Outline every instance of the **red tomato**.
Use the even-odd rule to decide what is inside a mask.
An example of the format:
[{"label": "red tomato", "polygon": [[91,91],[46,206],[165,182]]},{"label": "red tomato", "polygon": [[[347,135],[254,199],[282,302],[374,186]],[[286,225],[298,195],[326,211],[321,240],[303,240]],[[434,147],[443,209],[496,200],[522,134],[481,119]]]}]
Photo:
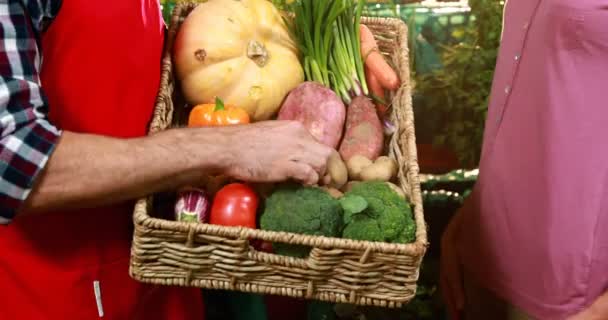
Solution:
[{"label": "red tomato", "polygon": [[241,226],[256,229],[256,217],[259,200],[258,196],[252,188],[245,184],[239,183],[232,183],[224,187],[217,192],[213,202],[210,217],[210,224],[229,226]]}]

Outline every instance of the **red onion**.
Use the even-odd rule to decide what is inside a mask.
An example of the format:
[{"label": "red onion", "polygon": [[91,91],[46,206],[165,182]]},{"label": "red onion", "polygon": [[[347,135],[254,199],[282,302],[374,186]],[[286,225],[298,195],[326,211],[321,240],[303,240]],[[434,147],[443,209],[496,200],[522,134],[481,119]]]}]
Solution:
[{"label": "red onion", "polygon": [[383,121],[383,126],[385,135],[391,135],[396,132],[396,128],[395,126],[391,120],[387,118],[384,118]]},{"label": "red onion", "polygon": [[206,223],[209,218],[209,214],[210,202],[206,192],[204,190],[192,188],[188,188],[180,191],[175,206],[175,217],[177,221],[186,222],[195,222]]}]

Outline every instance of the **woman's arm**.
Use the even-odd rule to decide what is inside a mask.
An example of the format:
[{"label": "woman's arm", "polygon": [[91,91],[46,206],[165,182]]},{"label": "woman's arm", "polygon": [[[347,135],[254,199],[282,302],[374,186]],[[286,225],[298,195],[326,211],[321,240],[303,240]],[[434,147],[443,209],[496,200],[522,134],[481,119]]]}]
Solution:
[{"label": "woman's arm", "polygon": [[580,313],[568,319],[570,320],[601,320],[608,319],[608,292],[606,292],[595,301],[591,306]]}]

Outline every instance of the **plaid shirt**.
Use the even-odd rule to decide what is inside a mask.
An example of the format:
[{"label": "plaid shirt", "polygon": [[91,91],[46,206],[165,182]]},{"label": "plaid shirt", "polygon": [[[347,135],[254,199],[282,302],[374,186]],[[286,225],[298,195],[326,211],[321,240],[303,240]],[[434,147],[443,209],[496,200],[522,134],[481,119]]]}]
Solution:
[{"label": "plaid shirt", "polygon": [[44,167],[62,132],[52,125],[47,119],[48,107],[46,99],[41,89],[39,74],[41,62],[39,47],[39,36],[45,22],[55,17],[59,10],[60,0],[4,0],[0,5],[0,123],[2,132],[0,143],[0,224],[6,224],[11,221],[31,190],[36,178]]}]

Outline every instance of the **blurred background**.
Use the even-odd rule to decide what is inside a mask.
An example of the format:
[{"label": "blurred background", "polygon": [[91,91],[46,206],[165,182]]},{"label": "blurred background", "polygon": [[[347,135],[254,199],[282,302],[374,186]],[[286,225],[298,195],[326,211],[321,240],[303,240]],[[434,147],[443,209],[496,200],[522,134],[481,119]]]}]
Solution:
[{"label": "blurred background", "polygon": [[[408,25],[410,35],[409,39],[412,88],[419,161],[421,169],[425,216],[429,229],[431,245],[422,266],[417,296],[409,305],[397,310],[335,306],[332,315],[325,314],[323,319],[394,320],[415,319],[419,320],[446,319],[445,312],[438,291],[439,240],[444,229],[453,214],[460,206],[473,187],[478,174],[477,166],[479,158],[488,100],[501,32],[504,1],[497,0],[415,1],[376,0],[367,2],[364,16],[400,18]],[[306,302],[274,297],[260,297],[264,305],[252,306],[250,297],[244,296],[223,300],[223,293],[209,293],[206,302],[209,312],[208,319],[237,319],[274,320],[319,319],[319,315],[306,314]],[[169,24],[172,10],[178,0],[161,0],[164,17]]]}]

